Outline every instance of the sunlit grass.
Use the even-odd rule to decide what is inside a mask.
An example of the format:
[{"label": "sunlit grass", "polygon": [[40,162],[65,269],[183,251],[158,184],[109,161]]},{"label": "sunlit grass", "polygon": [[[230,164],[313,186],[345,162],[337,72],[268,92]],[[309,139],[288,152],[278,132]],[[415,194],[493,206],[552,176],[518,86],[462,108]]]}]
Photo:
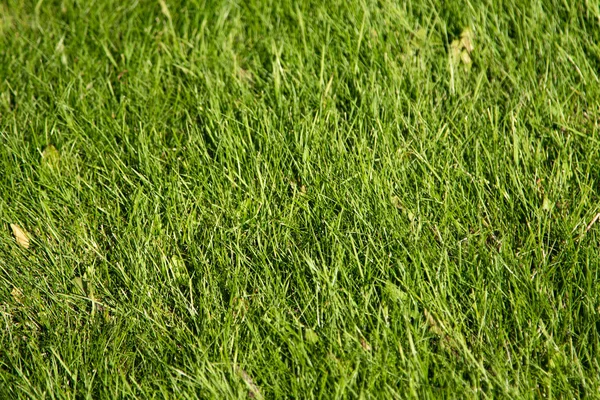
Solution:
[{"label": "sunlit grass", "polygon": [[598,232],[600,155],[600,10],[594,2],[524,1],[447,2],[443,1],[144,1],[8,0],[0,8],[0,398],[285,398],[592,397],[600,391],[598,323],[600,309]]}]

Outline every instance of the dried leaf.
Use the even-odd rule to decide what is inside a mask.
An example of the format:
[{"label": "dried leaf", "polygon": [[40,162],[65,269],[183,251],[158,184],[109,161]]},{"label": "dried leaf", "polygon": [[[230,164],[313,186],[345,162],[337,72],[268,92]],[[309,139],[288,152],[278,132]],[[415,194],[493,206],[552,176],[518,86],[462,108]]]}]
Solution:
[{"label": "dried leaf", "polygon": [[263,399],[259,388],[255,383],[250,375],[244,370],[238,366],[234,366],[234,369],[241,377],[248,386],[249,390],[248,394],[250,398],[254,398]]},{"label": "dried leaf", "polygon": [[30,239],[29,234],[25,231],[19,226],[15,224],[10,224],[12,231],[17,243],[22,247],[27,248],[25,249],[29,248],[30,243]]},{"label": "dried leaf", "polygon": [[473,31],[469,28],[465,28],[461,34],[461,44],[464,49],[469,53],[471,53],[474,49],[474,35]]},{"label": "dried leaf", "polygon": [[386,291],[391,299],[396,302],[401,303],[407,300],[408,296],[404,291],[394,284],[390,282],[387,282],[385,287]]},{"label": "dried leaf", "polygon": [[63,36],[59,41],[56,46],[55,50],[58,55],[60,55],[61,62],[65,65],[69,64],[68,63],[67,57],[65,53],[65,49],[64,42],[65,36]]},{"label": "dried leaf", "polygon": [[319,339],[317,334],[311,329],[306,329],[305,332],[305,339],[308,343],[312,344],[316,344],[317,343]]},{"label": "dried leaf", "polygon": [[60,54],[64,52],[65,48],[64,43],[65,36],[63,35],[57,44],[55,48],[55,51]]},{"label": "dried leaf", "polygon": [[50,144],[46,146],[42,153],[42,166],[47,167],[53,168],[58,167],[60,159],[60,154],[54,145]]},{"label": "dried leaf", "polygon": [[450,45],[450,56],[452,64],[456,66],[460,64],[464,65],[466,69],[469,69],[472,63],[472,59],[470,55],[474,49],[474,36],[473,31],[469,28],[465,28],[461,34],[460,40],[457,39],[452,41]]},{"label": "dried leaf", "polygon": [[306,185],[298,183],[298,182],[292,180],[291,182],[290,180],[291,191],[292,189],[293,194],[298,194],[302,196],[306,195],[307,191],[307,189]]},{"label": "dried leaf", "polygon": [[244,68],[239,68],[238,71],[238,75],[240,80],[245,83],[250,83],[250,84],[254,82],[254,77],[251,71],[243,69]]},{"label": "dried leaf", "polygon": [[444,331],[443,327],[427,309],[423,309],[423,314],[425,314],[425,320],[427,321],[427,325],[429,325],[429,329],[439,337],[443,349],[450,350],[455,357],[459,356],[457,349],[457,343],[448,335]]},{"label": "dried leaf", "polygon": [[445,333],[445,327],[439,322],[435,318],[427,309],[424,309],[424,314],[428,325],[431,331],[438,336],[443,349],[449,350],[454,357],[460,357],[459,347],[456,341],[452,337]]},{"label": "dried leaf", "polygon": [[84,297],[86,295],[86,291],[84,285],[82,277],[74,277],[72,281],[73,283],[76,287],[81,293]]},{"label": "dried leaf", "polygon": [[392,205],[396,208],[402,210],[403,208],[402,203],[399,197],[397,196],[393,196],[391,199]]},{"label": "dried leaf", "polygon": [[460,59],[460,55],[462,51],[462,45],[460,41],[458,40],[453,40],[450,46],[450,55],[452,59],[456,62]]},{"label": "dried leaf", "polygon": [[544,197],[542,207],[542,209],[546,211],[550,211],[552,205],[548,197]]},{"label": "dried leaf", "polygon": [[463,50],[461,53],[461,59],[462,63],[466,66],[470,66],[470,65],[472,62],[472,60],[468,52]]},{"label": "dried leaf", "polygon": [[424,28],[420,28],[415,32],[414,37],[419,43],[425,43],[427,40],[427,30]]},{"label": "dried leaf", "polygon": [[369,343],[363,338],[362,337],[360,341],[362,348],[366,351],[371,351],[371,347]]},{"label": "dried leaf", "polygon": [[17,303],[22,304],[23,294],[22,290],[16,287],[11,291],[11,296],[12,294],[13,298]]},{"label": "dried leaf", "polygon": [[440,336],[445,336],[444,332],[438,323],[430,312],[426,309],[424,309],[424,314],[427,322],[431,330],[436,334]]}]

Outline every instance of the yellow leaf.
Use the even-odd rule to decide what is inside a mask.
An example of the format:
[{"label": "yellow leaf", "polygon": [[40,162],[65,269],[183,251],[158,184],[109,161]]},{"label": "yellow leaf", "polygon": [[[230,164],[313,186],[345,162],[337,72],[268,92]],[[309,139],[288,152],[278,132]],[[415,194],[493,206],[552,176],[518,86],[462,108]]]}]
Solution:
[{"label": "yellow leaf", "polygon": [[464,49],[469,53],[471,53],[474,49],[474,36],[473,31],[469,28],[465,28],[461,34],[461,44]]},{"label": "yellow leaf", "polygon": [[392,196],[391,199],[392,205],[396,208],[400,210],[403,210],[402,202],[398,196]]},{"label": "yellow leaf", "polygon": [[16,302],[22,304],[23,294],[22,290],[16,287],[11,291],[11,294]]},{"label": "yellow leaf", "polygon": [[17,243],[21,246],[25,248],[29,248],[30,243],[30,239],[29,236],[22,228],[15,224],[10,224],[12,231]]},{"label": "yellow leaf", "polygon": [[306,329],[305,332],[305,339],[308,343],[312,344],[316,344],[318,341],[319,340],[318,336],[314,330],[310,329]]},{"label": "yellow leaf", "polygon": [[77,288],[81,293],[81,294],[85,296],[86,295],[86,291],[84,285],[84,283],[82,277],[74,277],[72,281]]},{"label": "yellow leaf", "polygon": [[468,52],[466,51],[462,51],[461,54],[461,61],[467,66],[469,66],[472,62],[471,58]]},{"label": "yellow leaf", "polygon": [[452,65],[456,66],[460,63],[462,50],[462,45],[459,40],[453,40],[450,46],[450,60],[452,64]]},{"label": "yellow leaf", "polygon": [[387,282],[385,288],[390,298],[394,301],[401,303],[407,300],[409,298],[408,297],[407,293],[402,290],[397,286],[391,282]]},{"label": "yellow leaf", "polygon": [[238,76],[240,80],[244,83],[253,83],[254,79],[252,72],[248,70],[242,68],[238,68]]},{"label": "yellow leaf", "polygon": [[416,39],[422,42],[425,42],[427,38],[427,31],[425,28],[421,28],[416,31],[415,36]]},{"label": "yellow leaf", "polygon": [[462,50],[462,43],[458,40],[453,40],[451,43],[450,48],[451,46],[451,54],[454,56],[458,56]]},{"label": "yellow leaf", "polygon": [[50,144],[46,146],[42,153],[42,166],[47,167],[53,168],[58,166],[60,158],[60,154],[54,145]]},{"label": "yellow leaf", "polygon": [[550,211],[551,209],[551,204],[550,200],[546,197],[544,197],[543,202],[542,209],[546,211]]},{"label": "yellow leaf", "polygon": [[469,28],[465,28],[461,34],[460,39],[453,40],[450,45],[450,57],[451,61],[454,66],[458,66],[459,64],[463,64],[467,70],[469,69],[472,63],[472,60],[470,55],[474,49],[474,36],[473,31]]}]

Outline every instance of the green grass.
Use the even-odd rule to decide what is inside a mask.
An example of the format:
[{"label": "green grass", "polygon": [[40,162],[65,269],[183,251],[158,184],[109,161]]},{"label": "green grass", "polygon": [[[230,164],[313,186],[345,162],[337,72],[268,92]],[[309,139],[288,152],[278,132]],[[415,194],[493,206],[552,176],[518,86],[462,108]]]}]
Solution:
[{"label": "green grass", "polygon": [[[0,7],[0,397],[47,399],[178,398],[422,398],[459,397],[568,398],[597,396],[600,391],[600,222],[588,226],[600,209],[600,8],[595,1],[524,0],[450,1],[296,1],[4,0]],[[17,224],[32,236],[29,249],[17,245],[9,224]]]}]

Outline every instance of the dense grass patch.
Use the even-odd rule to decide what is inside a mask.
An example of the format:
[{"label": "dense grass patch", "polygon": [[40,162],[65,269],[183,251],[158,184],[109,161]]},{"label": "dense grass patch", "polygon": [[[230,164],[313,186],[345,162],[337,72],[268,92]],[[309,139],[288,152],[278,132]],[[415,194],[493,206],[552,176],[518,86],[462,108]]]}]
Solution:
[{"label": "dense grass patch", "polygon": [[[7,0],[0,7],[0,398],[275,398],[472,397],[589,397],[599,392],[600,222],[594,218],[600,211],[600,7],[593,1],[377,1]],[[16,240],[14,226],[22,228],[30,243]]]}]

